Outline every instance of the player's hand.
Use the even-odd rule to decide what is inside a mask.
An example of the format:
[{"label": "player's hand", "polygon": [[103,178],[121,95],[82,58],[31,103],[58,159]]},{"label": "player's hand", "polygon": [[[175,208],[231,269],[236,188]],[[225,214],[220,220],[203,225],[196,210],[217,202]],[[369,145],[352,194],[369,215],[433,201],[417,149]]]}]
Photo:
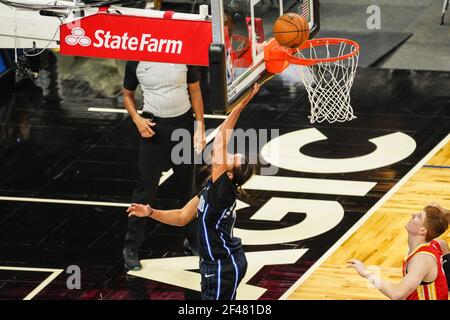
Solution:
[{"label": "player's hand", "polygon": [[198,154],[202,152],[206,145],[206,141],[205,126],[203,121],[196,121],[195,124],[195,130],[193,139],[194,147],[194,151]]},{"label": "player's hand", "polygon": [[255,83],[251,92],[247,94],[243,100],[235,107],[238,108],[242,110],[248,103],[257,93],[259,91],[260,87],[258,83]]},{"label": "player's hand", "polygon": [[148,217],[152,214],[153,210],[149,205],[136,204],[134,203],[127,209],[126,213],[127,212],[129,217],[133,216],[140,217]]},{"label": "player's hand", "polygon": [[255,83],[253,87],[252,91],[250,95],[250,99],[254,97],[258,92],[260,88],[260,85],[257,83]]},{"label": "player's hand", "polygon": [[351,259],[353,260],[348,261],[348,266],[349,268],[353,268],[357,271],[359,275],[365,278],[369,277],[369,273],[366,268],[364,264],[360,261],[356,259]]},{"label": "player's hand", "polygon": [[154,136],[155,134],[154,130],[152,128],[157,124],[150,120],[139,116],[134,121],[137,128],[139,132],[143,138],[150,138]]},{"label": "player's hand", "polygon": [[249,101],[257,94],[260,88],[260,85],[257,83],[255,83],[252,90],[248,96],[247,96],[245,100],[248,102]]}]

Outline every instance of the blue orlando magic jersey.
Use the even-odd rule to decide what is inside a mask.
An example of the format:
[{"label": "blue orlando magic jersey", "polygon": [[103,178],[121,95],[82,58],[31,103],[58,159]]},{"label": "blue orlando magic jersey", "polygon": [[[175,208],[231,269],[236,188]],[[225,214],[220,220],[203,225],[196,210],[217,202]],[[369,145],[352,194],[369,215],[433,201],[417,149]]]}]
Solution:
[{"label": "blue orlando magic jersey", "polygon": [[230,257],[233,254],[241,250],[241,240],[233,236],[233,229],[236,219],[236,214],[235,210],[236,204],[236,188],[224,172],[213,184],[210,179],[198,195],[200,199],[197,211],[198,224],[197,231],[199,256],[205,260],[214,261]]}]

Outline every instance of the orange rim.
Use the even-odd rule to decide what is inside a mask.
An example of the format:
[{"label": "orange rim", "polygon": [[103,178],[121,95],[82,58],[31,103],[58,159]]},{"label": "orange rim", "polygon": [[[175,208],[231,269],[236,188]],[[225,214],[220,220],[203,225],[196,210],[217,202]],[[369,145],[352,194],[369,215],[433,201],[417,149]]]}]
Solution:
[{"label": "orange rim", "polygon": [[[356,55],[360,50],[359,44],[352,40],[340,38],[321,38],[317,39],[308,40],[302,47],[296,49],[292,49],[278,48],[274,50],[287,50],[290,57],[288,61],[290,63],[302,65],[313,65],[321,63],[336,62],[334,61],[344,60]],[[330,45],[339,45],[343,43],[345,43],[349,45],[354,47],[354,50],[350,53],[343,55],[335,57],[322,59],[302,58],[292,56],[299,51],[307,49],[311,47],[316,47]]]}]

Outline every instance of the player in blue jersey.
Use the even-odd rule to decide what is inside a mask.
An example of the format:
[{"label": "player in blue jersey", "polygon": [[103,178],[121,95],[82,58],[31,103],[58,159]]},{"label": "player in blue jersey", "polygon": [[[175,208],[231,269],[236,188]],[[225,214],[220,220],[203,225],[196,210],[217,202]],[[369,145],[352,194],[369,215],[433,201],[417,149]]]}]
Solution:
[{"label": "player in blue jersey", "polygon": [[247,262],[240,239],[233,236],[233,229],[236,219],[235,207],[238,190],[254,173],[254,165],[249,163],[248,159],[241,154],[231,154],[227,153],[227,147],[240,114],[250,100],[259,91],[259,87],[256,83],[253,89],[233,110],[222,124],[213,143],[211,171],[211,177],[203,187],[199,194],[190,200],[183,208],[174,210],[158,210],[142,204],[133,204],[126,210],[131,215],[142,217],[149,217],[164,223],[177,226],[187,225],[197,214],[198,220],[197,246],[199,251],[200,261],[201,284],[202,300],[232,300],[236,298],[236,291],[247,270]]}]

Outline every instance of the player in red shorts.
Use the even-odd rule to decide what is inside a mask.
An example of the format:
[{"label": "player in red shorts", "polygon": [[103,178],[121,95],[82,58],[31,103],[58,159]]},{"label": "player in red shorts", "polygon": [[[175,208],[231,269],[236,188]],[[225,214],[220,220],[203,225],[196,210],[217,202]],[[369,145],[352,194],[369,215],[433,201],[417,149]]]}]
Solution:
[{"label": "player in red shorts", "polygon": [[369,273],[363,263],[355,259],[349,261],[349,267],[354,267],[362,277],[366,278],[382,293],[391,299],[400,300],[448,300],[448,288],[447,281],[443,267],[443,249],[440,242],[434,239],[440,236],[447,230],[450,218],[450,211],[442,208],[437,203],[432,203],[424,208],[421,212],[412,215],[411,220],[407,223],[406,228],[408,235],[409,254],[402,263],[403,280],[397,284],[385,281]]}]

